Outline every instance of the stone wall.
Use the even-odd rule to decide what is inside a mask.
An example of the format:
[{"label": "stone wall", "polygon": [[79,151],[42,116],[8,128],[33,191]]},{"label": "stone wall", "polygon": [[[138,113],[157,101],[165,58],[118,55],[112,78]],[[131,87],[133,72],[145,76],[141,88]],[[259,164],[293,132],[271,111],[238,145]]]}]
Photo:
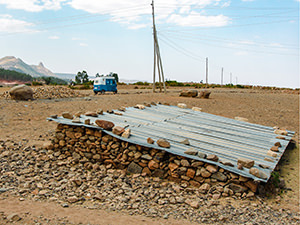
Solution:
[{"label": "stone wall", "polygon": [[55,137],[52,142],[47,148],[56,151],[60,159],[68,159],[72,165],[82,163],[87,170],[98,170],[101,164],[104,164],[107,169],[120,169],[125,171],[129,174],[140,174],[143,176],[148,176],[157,177],[180,183],[184,187],[193,186],[199,188],[199,191],[204,194],[209,193],[219,193],[217,197],[234,195],[244,197],[252,197],[257,190],[258,184],[251,179],[235,174],[217,166],[202,162],[171,154],[164,151],[148,148],[122,141],[118,139],[106,134],[100,130],[77,126],[71,126],[58,124]]}]

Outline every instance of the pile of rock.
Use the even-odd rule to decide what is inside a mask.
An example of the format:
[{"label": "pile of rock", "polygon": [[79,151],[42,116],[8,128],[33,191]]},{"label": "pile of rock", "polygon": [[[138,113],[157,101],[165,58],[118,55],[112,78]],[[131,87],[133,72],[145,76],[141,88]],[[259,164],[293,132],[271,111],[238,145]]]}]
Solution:
[{"label": "pile of rock", "polygon": [[[106,134],[100,130],[77,126],[73,126],[58,124],[55,137],[52,142],[47,148],[60,153],[60,157],[67,158],[72,161],[73,165],[80,163],[88,170],[99,168],[99,165],[104,165],[108,169],[112,168],[126,171],[131,174],[139,174],[143,176],[158,177],[179,183],[185,187],[192,186],[199,188],[199,192],[206,193],[211,191],[216,199],[222,196],[234,196],[248,197],[253,196],[259,185],[250,179],[227,171],[217,166],[207,163],[202,162],[171,154],[167,152],[152,148],[148,148],[122,141],[118,139]],[[206,156],[213,160],[215,156]]]},{"label": "pile of rock", "polygon": [[[0,98],[9,99],[23,100],[36,99],[53,99],[66,98],[83,97],[88,96],[88,94],[84,94],[78,91],[75,91],[67,87],[61,86],[45,86],[33,88],[29,87],[25,85],[22,85],[15,87],[10,90],[0,94]],[[22,91],[22,95],[19,94],[20,91]]]}]

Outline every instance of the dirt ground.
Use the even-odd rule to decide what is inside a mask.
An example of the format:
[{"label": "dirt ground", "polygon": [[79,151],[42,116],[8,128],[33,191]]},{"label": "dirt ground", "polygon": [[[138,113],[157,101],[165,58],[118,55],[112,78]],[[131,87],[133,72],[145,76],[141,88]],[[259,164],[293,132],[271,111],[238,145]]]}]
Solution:
[{"label": "dirt ground", "polygon": [[[209,99],[179,97],[180,88],[168,89],[168,93],[154,93],[148,89],[136,89],[132,86],[119,86],[119,94],[94,95],[92,90],[80,90],[90,97],[59,99],[39,99],[31,101],[19,101],[0,99],[0,142],[9,140],[20,141],[28,140],[28,145],[41,146],[45,140],[49,140],[55,131],[56,123],[47,121],[46,118],[55,114],[60,115],[66,111],[74,114],[79,111],[83,112],[90,111],[116,109],[122,106],[129,107],[139,103],[150,102],[166,102],[171,104],[184,103],[190,108],[194,106],[199,107],[205,112],[230,118],[237,116],[247,118],[250,122],[273,127],[277,126],[296,132],[295,139],[299,144],[299,93],[276,90],[218,89],[210,89],[212,93]],[[187,221],[180,221],[160,219],[153,219],[141,216],[132,216],[119,212],[109,212],[77,207],[64,208],[52,202],[35,202],[27,200],[22,201],[11,196],[2,198],[0,193],[0,213],[7,215],[11,213],[23,214],[23,225],[27,220],[29,224],[37,218],[47,218],[49,224],[62,223],[66,219],[71,223],[77,224],[81,223],[113,224],[191,224]],[[285,180],[287,187],[292,190],[280,194],[281,202],[279,207],[297,211],[299,207],[299,147],[291,150],[287,150],[280,163],[280,176]],[[267,201],[271,204],[278,200],[278,196],[272,196]],[[6,88],[0,88],[0,93],[9,90]]]}]

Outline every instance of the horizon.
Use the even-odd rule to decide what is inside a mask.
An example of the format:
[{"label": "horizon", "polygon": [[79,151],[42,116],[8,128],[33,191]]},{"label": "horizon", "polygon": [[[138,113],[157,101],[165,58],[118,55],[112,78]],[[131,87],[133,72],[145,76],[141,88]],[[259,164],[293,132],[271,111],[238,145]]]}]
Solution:
[{"label": "horizon", "polygon": [[[232,83],[234,84],[276,87],[299,88],[299,0],[278,0],[274,1],[268,0],[204,0],[200,1],[188,0],[163,0],[155,2],[156,25],[166,80],[175,80],[179,82],[205,82],[205,57],[209,58],[209,76],[208,83],[221,84],[221,68],[224,68],[224,84]],[[116,0],[109,1],[75,0],[53,0],[37,2],[30,0],[20,0],[16,3],[8,0],[0,0],[0,38],[1,58],[10,55],[20,58],[29,65],[38,65],[41,61],[46,68],[55,73],[67,73],[76,75],[78,71],[85,70],[91,76],[113,72],[117,73],[120,79],[136,80],[152,82],[153,70],[153,38],[152,31],[151,0],[143,0],[137,3],[133,0],[124,1]]]}]

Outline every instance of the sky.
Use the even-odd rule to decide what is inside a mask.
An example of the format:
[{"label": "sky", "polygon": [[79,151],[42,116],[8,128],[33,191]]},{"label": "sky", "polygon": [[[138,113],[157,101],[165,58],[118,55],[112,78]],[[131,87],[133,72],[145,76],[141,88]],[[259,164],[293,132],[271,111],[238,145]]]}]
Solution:
[{"label": "sky", "polygon": [[[299,88],[299,0],[155,0],[154,5],[156,26],[165,79],[190,82],[205,81],[206,74],[206,58],[208,58],[208,83],[220,84],[223,67],[223,84],[231,83],[235,84],[256,85]],[[71,73],[75,74],[79,71],[86,70],[90,77],[100,74],[118,73],[120,79],[152,81],[153,73],[153,41],[151,0],[0,0],[0,58],[7,56],[14,56],[31,65],[41,62],[54,73]]]}]

